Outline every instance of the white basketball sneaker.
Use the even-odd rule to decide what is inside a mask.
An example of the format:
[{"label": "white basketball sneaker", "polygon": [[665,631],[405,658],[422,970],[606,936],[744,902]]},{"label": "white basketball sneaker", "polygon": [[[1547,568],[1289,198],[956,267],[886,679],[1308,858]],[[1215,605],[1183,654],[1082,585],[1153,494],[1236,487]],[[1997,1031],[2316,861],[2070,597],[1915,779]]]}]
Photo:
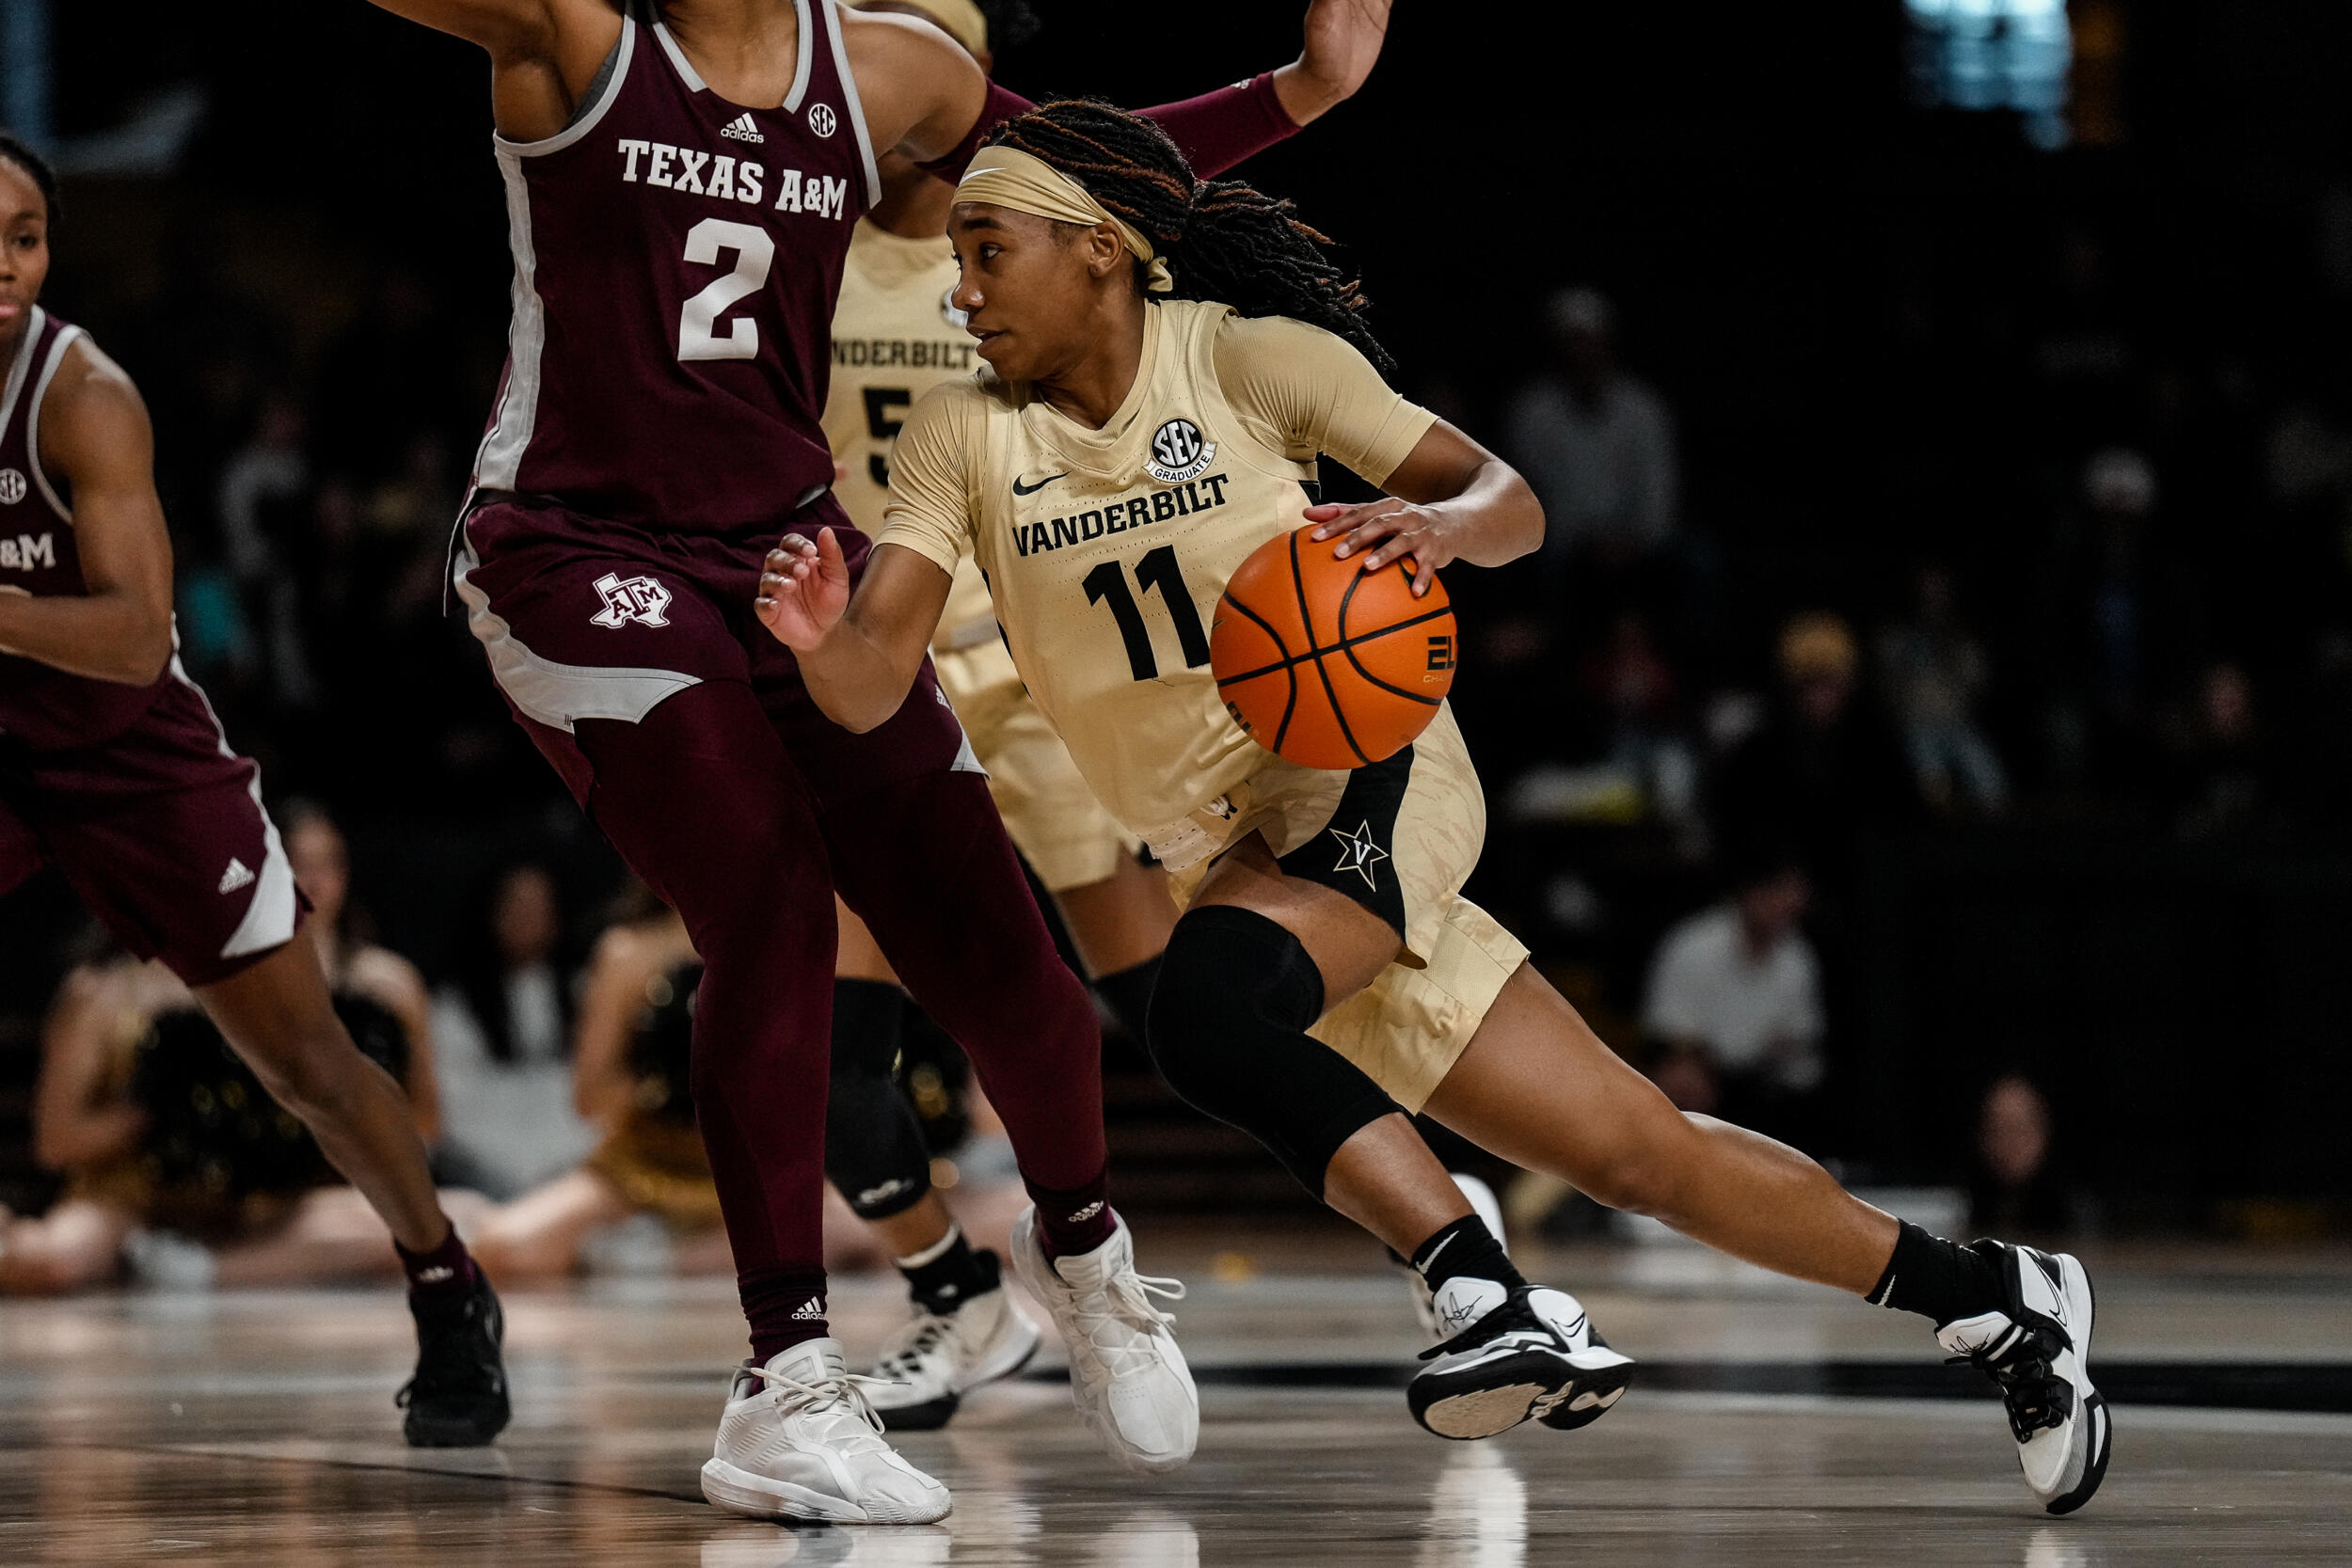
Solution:
[{"label": "white basketball sneaker", "polygon": [[1990,1257],[2002,1275],[2005,1307],[1944,1324],[1936,1333],[1950,1360],[1973,1363],[1992,1379],[2002,1392],[2025,1478],[2048,1513],[2061,1515],[2083,1506],[2100,1487],[2107,1467],[2113,1432],[2107,1405],[2088,1376],[2087,1364],[2095,1303],[2086,1270],[2076,1257],[1981,1240],[1971,1248]]},{"label": "white basketball sneaker", "polygon": [[[1475,1176],[1455,1171],[1451,1177],[1499,1245],[1504,1243],[1504,1224],[1501,1205],[1489,1185]],[[1434,1338],[1440,1336],[1440,1328],[1430,1291],[1423,1276],[1406,1259],[1397,1259],[1406,1277],[1406,1286],[1417,1318],[1425,1333]]]},{"label": "white basketball sneaker", "polygon": [[1602,1341],[1580,1303],[1566,1293],[1533,1285],[1511,1289],[1497,1281],[1457,1275],[1435,1292],[1440,1331],[1453,1335],[1422,1354],[1431,1363],[1408,1386],[1408,1407],[1419,1423],[1437,1435],[1462,1441],[1491,1436],[1535,1417],[1555,1429],[1569,1430],[1587,1424],[1615,1405],[1631,1380],[1633,1362]]},{"label": "white basketball sneaker", "polygon": [[864,1387],[869,1380],[849,1375],[838,1345],[828,1337],[790,1347],[761,1367],[748,1362],[736,1370],[711,1458],[702,1469],[702,1494],[716,1507],[755,1518],[795,1518],[840,1523],[926,1524],[949,1513],[951,1498],[946,1487],[907,1462],[887,1444]]},{"label": "white basketball sneaker", "polygon": [[945,1425],[957,1411],[962,1394],[1017,1372],[1034,1356],[1041,1338],[1040,1330],[999,1281],[999,1261],[993,1253],[982,1249],[974,1256],[991,1284],[945,1313],[921,1306],[884,1348],[875,1369],[870,1402],[889,1431],[932,1430]]},{"label": "white basketball sneaker", "polygon": [[1094,1251],[1047,1260],[1038,1239],[1034,1207],[1017,1217],[1011,1238],[1014,1269],[1023,1285],[1048,1308],[1069,1352],[1073,1402],[1113,1457],[1128,1469],[1155,1474],[1180,1468],[1190,1460],[1198,1442],[1199,1401],[1187,1365],[1168,1328],[1173,1320],[1152,1305],[1149,1295],[1181,1301],[1184,1290],[1178,1281],[1139,1275],[1134,1268],[1132,1235],[1124,1222]]}]

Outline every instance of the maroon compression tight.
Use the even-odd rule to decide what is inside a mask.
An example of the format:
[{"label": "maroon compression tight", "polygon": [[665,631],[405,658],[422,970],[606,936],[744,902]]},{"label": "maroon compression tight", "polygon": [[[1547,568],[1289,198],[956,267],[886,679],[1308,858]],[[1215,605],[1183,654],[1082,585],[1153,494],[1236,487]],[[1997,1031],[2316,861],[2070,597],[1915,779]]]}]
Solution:
[{"label": "maroon compression tight", "polygon": [[694,1023],[692,1092],[759,1359],[825,1332],[821,1216],[836,875],[844,899],[862,915],[917,1001],[964,1046],[1011,1139],[1055,1251],[1081,1250],[1108,1230],[1098,1024],[1081,984],[1058,958],[979,774],[937,772],[821,809],[750,688],[736,681],[706,681],[663,701],[639,723],[583,719],[572,736],[592,769],[589,810],[625,859],[683,918],[705,966]]}]

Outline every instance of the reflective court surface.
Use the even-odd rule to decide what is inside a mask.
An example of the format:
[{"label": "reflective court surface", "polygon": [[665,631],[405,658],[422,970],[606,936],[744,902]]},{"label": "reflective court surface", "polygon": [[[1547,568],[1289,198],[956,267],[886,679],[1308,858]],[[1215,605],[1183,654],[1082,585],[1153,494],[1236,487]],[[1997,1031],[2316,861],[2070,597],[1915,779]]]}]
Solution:
[{"label": "reflective court surface", "polygon": [[[1446,1444],[1411,1426],[1398,1391],[1419,1343],[1399,1281],[1326,1245],[1262,1247],[1315,1274],[1250,1274],[1246,1260],[1171,1242],[1155,1250],[1147,1235],[1142,1264],[1192,1278],[1177,1326],[1203,1383],[1200,1455],[1185,1473],[1147,1481],[1107,1467],[1049,1368],[974,1396],[947,1432],[905,1437],[904,1449],[955,1490],[956,1513],[934,1528],[786,1528],[730,1518],[703,1505],[695,1487],[740,1330],[724,1283],[613,1282],[508,1302],[516,1422],[495,1450],[417,1453],[402,1446],[390,1396],[406,1373],[408,1323],[389,1289],[0,1303],[0,1563],[628,1564],[634,1568],[1069,1564],[1123,1568],[1309,1563],[1495,1568],[1530,1564],[1966,1563],[2051,1568],[2216,1562],[2352,1562],[2352,1260],[2139,1255],[2097,1259],[2101,1318],[2093,1369],[2110,1368],[2119,1434],[2107,1485],[2084,1514],[2054,1521],[2024,1490],[1999,1406],[1945,1370],[1918,1323],[1670,1247],[1554,1255],[1538,1272],[1579,1291],[1606,1333],[1651,1374],[1601,1423],[1567,1435],[1531,1426],[1487,1444]],[[878,1343],[901,1309],[888,1283],[846,1280],[836,1291],[836,1328],[855,1356]]]}]

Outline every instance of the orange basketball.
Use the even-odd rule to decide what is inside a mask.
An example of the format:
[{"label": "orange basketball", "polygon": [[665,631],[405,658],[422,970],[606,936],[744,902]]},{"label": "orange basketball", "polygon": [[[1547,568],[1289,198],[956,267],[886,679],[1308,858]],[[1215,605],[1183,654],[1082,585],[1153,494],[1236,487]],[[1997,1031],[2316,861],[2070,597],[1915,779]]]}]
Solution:
[{"label": "orange basketball", "polygon": [[1216,609],[1211,631],[1211,665],[1229,712],[1246,733],[1286,760],[1315,768],[1348,769],[1386,759],[1411,742],[1429,723],[1451,688],[1458,646],[1455,623],[1442,581],[1434,582],[1425,596],[1415,597],[1403,562],[1365,574],[1359,555],[1335,560],[1336,539],[1314,541],[1311,524],[1262,545],[1233,574]]}]

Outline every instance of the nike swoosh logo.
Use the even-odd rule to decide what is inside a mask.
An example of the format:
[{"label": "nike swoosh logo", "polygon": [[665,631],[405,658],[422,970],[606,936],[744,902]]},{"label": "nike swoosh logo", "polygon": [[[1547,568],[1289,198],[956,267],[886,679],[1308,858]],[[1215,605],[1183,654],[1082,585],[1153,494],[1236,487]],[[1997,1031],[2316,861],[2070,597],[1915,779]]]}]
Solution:
[{"label": "nike swoosh logo", "polygon": [[1047,477],[1034,484],[1024,484],[1018,477],[1012,482],[1011,488],[1015,497],[1026,497],[1067,476],[1067,471]]}]

